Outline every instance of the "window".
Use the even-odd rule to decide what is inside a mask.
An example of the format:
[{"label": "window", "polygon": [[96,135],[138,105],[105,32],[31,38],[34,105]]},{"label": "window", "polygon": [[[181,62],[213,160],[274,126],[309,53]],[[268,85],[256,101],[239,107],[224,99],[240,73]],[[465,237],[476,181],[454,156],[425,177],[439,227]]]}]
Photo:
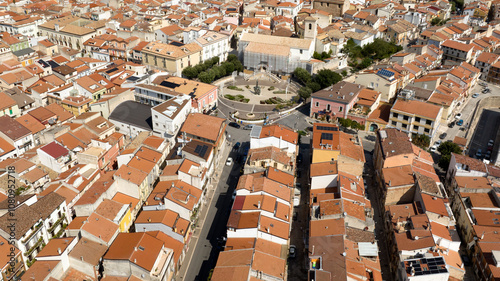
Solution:
[{"label": "window", "polygon": [[424,130],[425,133],[430,133],[430,129],[426,128]]},{"label": "window", "polygon": [[418,131],[419,130],[419,126],[414,126],[414,130]]},{"label": "window", "polygon": [[432,121],[430,120],[426,120],[426,125],[431,125],[432,123]]},{"label": "window", "polygon": [[397,125],[397,122],[396,121],[392,121],[392,125],[395,126]]},{"label": "window", "polygon": [[421,118],[419,117],[415,117],[415,122],[420,122]]},{"label": "window", "polygon": [[398,113],[393,113],[393,117],[396,118],[398,117]]},{"label": "window", "polygon": [[407,124],[402,124],[402,128],[405,129],[407,129],[408,124],[407,126]]},{"label": "window", "polygon": [[343,107],[341,105],[339,108],[339,112],[343,112]]},{"label": "window", "polygon": [[303,54],[303,50],[300,50],[300,54]]},{"label": "window", "polygon": [[316,102],[315,105],[315,107],[319,107],[319,102]]},{"label": "window", "polygon": [[328,103],[326,108],[329,112],[331,109],[331,105],[329,104]]},{"label": "window", "polygon": [[409,117],[404,115],[403,116],[403,120],[408,121],[409,119]]},{"label": "window", "polygon": [[309,30],[313,29],[312,28],[312,24],[310,22],[309,24]]}]

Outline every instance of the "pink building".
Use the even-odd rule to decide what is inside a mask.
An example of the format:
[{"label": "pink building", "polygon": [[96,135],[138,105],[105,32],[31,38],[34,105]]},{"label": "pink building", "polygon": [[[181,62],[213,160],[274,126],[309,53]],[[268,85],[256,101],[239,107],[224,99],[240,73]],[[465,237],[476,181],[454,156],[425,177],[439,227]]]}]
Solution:
[{"label": "pink building", "polygon": [[310,116],[317,118],[323,116],[329,120],[333,118],[347,118],[347,115],[357,102],[359,93],[364,87],[360,85],[342,81],[328,88],[319,91],[312,94],[311,101]]}]

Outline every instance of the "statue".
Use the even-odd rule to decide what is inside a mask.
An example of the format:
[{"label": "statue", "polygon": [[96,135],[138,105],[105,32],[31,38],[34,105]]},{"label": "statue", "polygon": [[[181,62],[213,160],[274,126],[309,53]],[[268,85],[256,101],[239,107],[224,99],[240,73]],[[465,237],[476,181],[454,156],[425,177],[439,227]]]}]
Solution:
[{"label": "statue", "polygon": [[258,84],[258,81],[256,81],[256,86],[254,88],[254,94],[256,95],[260,95],[261,90]]}]

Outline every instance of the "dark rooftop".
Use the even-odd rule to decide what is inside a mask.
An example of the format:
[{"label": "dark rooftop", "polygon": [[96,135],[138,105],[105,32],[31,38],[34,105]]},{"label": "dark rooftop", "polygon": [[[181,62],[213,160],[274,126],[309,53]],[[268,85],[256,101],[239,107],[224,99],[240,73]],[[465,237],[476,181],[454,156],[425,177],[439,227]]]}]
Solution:
[{"label": "dark rooftop", "polygon": [[152,123],[151,106],[143,104],[133,101],[125,101],[116,107],[110,115],[108,120],[114,120],[147,130],[151,131],[153,130]]}]

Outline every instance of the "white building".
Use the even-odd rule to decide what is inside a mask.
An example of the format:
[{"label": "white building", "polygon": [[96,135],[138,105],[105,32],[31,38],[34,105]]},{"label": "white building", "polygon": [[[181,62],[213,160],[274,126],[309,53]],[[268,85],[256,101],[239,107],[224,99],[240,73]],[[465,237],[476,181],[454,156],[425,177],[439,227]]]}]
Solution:
[{"label": "white building", "polygon": [[178,97],[171,99],[156,106],[151,109],[153,132],[158,133],[161,137],[168,138],[173,138],[178,132],[180,128],[186,119],[191,110],[191,99],[187,96],[178,96]]},{"label": "white building", "polygon": [[18,223],[14,231],[17,239],[14,240],[15,245],[24,255],[26,260],[30,261],[34,259],[44,246],[49,240],[63,231],[63,224],[69,224],[71,220],[64,197],[56,193],[52,192],[37,200],[35,195],[26,200],[17,204],[15,208],[10,212],[6,213],[0,217],[0,235],[10,241],[10,234],[12,230],[8,227],[12,220],[22,221],[22,224]]},{"label": "white building", "polygon": [[65,172],[70,168],[76,164],[76,158],[73,154],[73,152],[67,149],[60,144],[54,141],[42,147],[37,149],[37,154],[41,163],[42,164],[59,173]]},{"label": "white building", "polygon": [[214,57],[219,57],[221,61],[226,61],[228,53],[230,49],[229,36],[225,34],[219,33],[212,31],[210,31],[205,34],[195,39],[194,41],[203,48],[202,55],[202,61],[205,61]]}]

